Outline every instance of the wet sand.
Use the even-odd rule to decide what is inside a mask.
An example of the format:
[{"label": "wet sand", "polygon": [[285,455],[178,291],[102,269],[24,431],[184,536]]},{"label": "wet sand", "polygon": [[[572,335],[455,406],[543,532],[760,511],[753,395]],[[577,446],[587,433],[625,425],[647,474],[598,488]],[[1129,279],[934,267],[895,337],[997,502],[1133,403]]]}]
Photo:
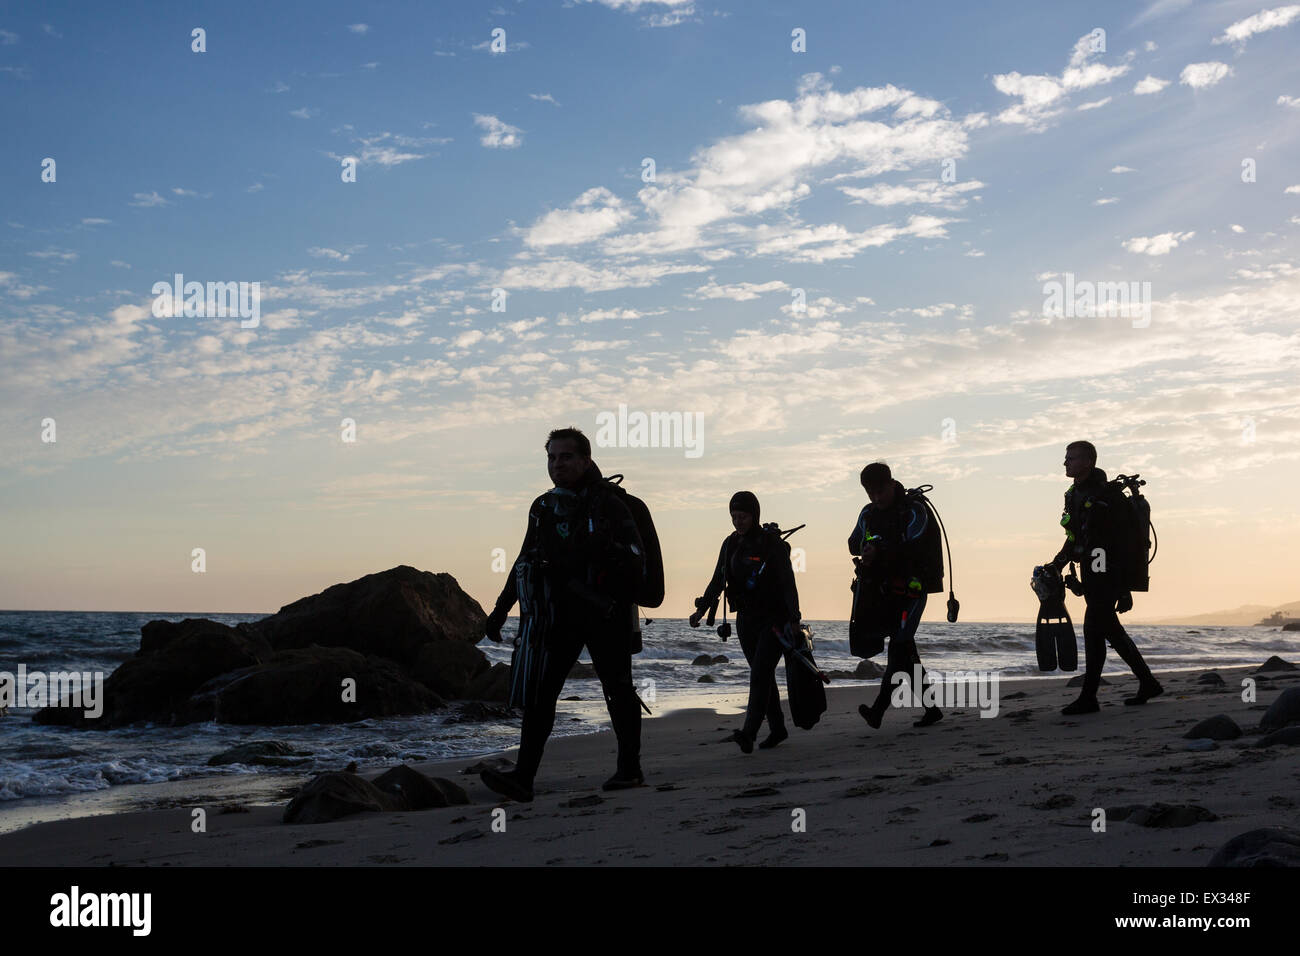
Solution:
[{"label": "wet sand", "polygon": [[[531,805],[504,801],[462,770],[482,757],[412,765],[423,772],[453,779],[467,788],[472,804],[410,813],[361,814],[325,824],[285,826],[280,821],[284,803],[266,807],[268,780],[222,780],[220,790],[202,780],[168,784],[162,808],[41,823],[0,836],[0,863],[11,866],[113,865],[697,865],[702,864],[1200,866],[1233,835],[1258,827],[1300,824],[1300,761],[1290,747],[1257,748],[1254,728],[1269,703],[1300,678],[1300,672],[1281,672],[1259,681],[1257,703],[1241,701],[1241,680],[1255,669],[1222,669],[1223,686],[1198,685],[1200,671],[1160,674],[1167,693],[1143,707],[1122,705],[1137,684],[1130,676],[1107,677],[1100,714],[1065,718],[1058,711],[1078,694],[1061,679],[1002,682],[998,717],[982,719],[974,707],[949,711],[938,725],[914,730],[915,710],[890,710],[880,731],[871,730],[857,713],[857,705],[875,695],[876,685],[831,687],[828,712],[811,732],[791,728],[791,739],[773,750],[744,755],[727,737],[740,719],[711,709],[681,711],[643,722],[644,788],[604,794],[599,785],[614,769],[614,737],[606,732],[550,742]],[[1146,827],[1113,819],[1116,807],[1157,803],[1203,807],[1218,819],[1176,828]],[[1182,735],[1199,720],[1229,714],[1246,734],[1207,751],[1190,750]],[[207,809],[207,833],[193,833],[190,824],[195,806]],[[1096,808],[1108,811],[1104,833],[1094,827]]]}]

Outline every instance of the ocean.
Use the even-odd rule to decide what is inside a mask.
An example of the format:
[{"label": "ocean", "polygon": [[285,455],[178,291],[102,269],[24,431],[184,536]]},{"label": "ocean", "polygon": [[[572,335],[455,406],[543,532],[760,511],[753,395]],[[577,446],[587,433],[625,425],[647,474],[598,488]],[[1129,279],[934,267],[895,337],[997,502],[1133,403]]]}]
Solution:
[{"label": "ocean", "polygon": [[[16,707],[0,720],[0,832],[32,816],[11,811],[35,803],[56,805],[70,797],[128,786],[203,778],[298,774],[341,769],[353,760],[368,770],[406,762],[462,757],[502,750],[517,743],[519,719],[472,722],[452,722],[454,710],[418,716],[367,720],[343,725],[314,724],[260,727],[205,723],[177,727],[145,726],[97,731],[35,725],[30,718],[35,709]],[[207,617],[230,625],[266,616],[257,614],[0,611],[0,672],[16,673],[21,663],[30,671],[101,671],[105,676],[138,651],[141,626],[150,620]],[[748,669],[735,636],[724,642],[705,626],[693,631],[683,619],[656,619],[644,628],[645,651],[634,660],[634,676],[640,693],[655,713],[701,706],[733,705],[746,692]],[[1154,671],[1260,664],[1271,655],[1295,658],[1300,636],[1274,627],[1135,626],[1128,629]],[[921,624],[918,641],[925,666],[942,671],[997,671],[1003,679],[1041,676],[1035,665],[1032,624],[947,623],[941,618]],[[560,736],[609,729],[597,680],[570,680],[561,703],[555,731]],[[216,753],[249,740],[276,740],[311,753],[306,763],[291,770],[237,765],[210,767],[206,761]],[[853,671],[859,661],[849,653],[846,621],[813,621],[815,652],[822,669]],[[513,618],[500,645],[485,641],[479,644],[491,661],[509,661]],[[727,656],[729,662],[703,666],[691,662],[703,654]],[[1112,650],[1108,655],[1106,674],[1126,670]],[[714,676],[715,683],[698,682],[704,673]]]}]

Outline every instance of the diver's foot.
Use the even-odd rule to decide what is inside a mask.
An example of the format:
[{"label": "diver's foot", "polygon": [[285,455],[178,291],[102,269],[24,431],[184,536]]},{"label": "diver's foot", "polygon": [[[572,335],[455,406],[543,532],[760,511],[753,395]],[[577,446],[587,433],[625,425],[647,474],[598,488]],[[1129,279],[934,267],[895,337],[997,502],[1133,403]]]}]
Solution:
[{"label": "diver's foot", "polygon": [[534,798],[532,781],[521,777],[517,770],[503,772],[492,769],[486,769],[480,773],[480,778],[485,785],[498,794],[513,800],[524,803],[531,802]]},{"label": "diver's foot", "polygon": [[873,729],[879,729],[881,726],[883,714],[863,704],[859,706],[859,713]]},{"label": "diver's foot", "polygon": [[639,769],[631,772],[619,770],[601,786],[603,790],[610,791],[634,788],[644,785],[644,775]]},{"label": "diver's foot", "polygon": [[757,746],[761,749],[771,749],[777,746],[789,737],[789,733],[783,726],[774,730]]},{"label": "diver's foot", "polygon": [[1063,708],[1061,713],[1067,716],[1078,715],[1098,712],[1100,708],[1099,704],[1095,697],[1091,698],[1080,697],[1080,698]]},{"label": "diver's foot", "polygon": [[1145,704],[1150,699],[1162,694],[1164,690],[1161,684],[1153,679],[1150,683],[1141,684],[1136,695],[1125,700],[1125,705],[1140,705]]},{"label": "diver's foot", "polygon": [[943,717],[943,713],[938,707],[932,707],[926,709],[922,717],[913,723],[913,726],[919,728],[930,726],[940,721]]},{"label": "diver's foot", "polygon": [[744,753],[748,754],[752,753],[754,746],[754,740],[742,730],[738,730],[733,733],[730,739],[737,743],[740,748]]}]

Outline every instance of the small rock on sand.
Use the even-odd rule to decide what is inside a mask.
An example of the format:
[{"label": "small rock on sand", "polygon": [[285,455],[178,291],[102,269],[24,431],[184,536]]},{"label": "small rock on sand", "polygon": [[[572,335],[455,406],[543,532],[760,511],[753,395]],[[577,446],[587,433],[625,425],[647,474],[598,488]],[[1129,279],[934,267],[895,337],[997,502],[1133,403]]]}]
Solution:
[{"label": "small rock on sand", "polygon": [[1215,814],[1203,807],[1192,805],[1169,805],[1161,803],[1155,803],[1150,805],[1136,805],[1112,808],[1107,810],[1108,818],[1144,827],[1161,828],[1177,828],[1191,826],[1200,822],[1212,822],[1218,819]]},{"label": "small rock on sand", "polygon": [[1182,736],[1186,739],[1192,740],[1207,739],[1214,741],[1234,740],[1242,735],[1241,729],[1231,717],[1226,715],[1217,715],[1198,723]]},{"label": "small rock on sand", "polygon": [[1260,722],[1260,731],[1269,732],[1280,729],[1294,723],[1300,723],[1300,687],[1291,687],[1281,693],[1268,708]]},{"label": "small rock on sand", "polygon": [[1268,747],[1278,745],[1284,745],[1293,746],[1300,745],[1300,726],[1290,726],[1270,733],[1255,743],[1255,747]]},{"label": "small rock on sand", "polygon": [[1293,671],[1298,669],[1296,664],[1288,662],[1275,655],[1267,659],[1265,663],[1257,669],[1256,673],[1260,673],[1278,671]]},{"label": "small rock on sand", "polygon": [[492,769],[502,772],[508,772],[514,768],[513,761],[502,757],[487,757],[474,763],[459,772],[465,775],[477,775],[488,769]]},{"label": "small rock on sand", "polygon": [[1245,832],[1232,838],[1218,850],[1207,865],[1211,867],[1300,867],[1300,830],[1288,827],[1266,827]]}]

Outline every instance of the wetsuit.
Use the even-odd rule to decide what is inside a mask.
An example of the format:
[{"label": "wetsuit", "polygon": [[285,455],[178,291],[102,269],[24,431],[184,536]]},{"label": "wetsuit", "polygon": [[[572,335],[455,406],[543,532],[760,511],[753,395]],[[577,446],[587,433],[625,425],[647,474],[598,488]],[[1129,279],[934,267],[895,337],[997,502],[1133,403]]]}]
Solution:
[{"label": "wetsuit", "polygon": [[871,564],[863,567],[857,587],[880,587],[882,591],[882,613],[889,636],[886,665],[877,699],[871,707],[877,723],[889,706],[895,675],[902,672],[913,682],[913,667],[920,668],[921,686],[912,688],[914,695],[920,695],[926,682],[915,640],[915,635],[926,605],[927,591],[933,588],[920,546],[932,519],[921,501],[909,501],[902,484],[894,480],[894,500],[888,509],[869,503],[863,508],[848,541],[849,553],[859,557],[868,538],[873,535],[876,555]]},{"label": "wetsuit", "polygon": [[[1065,493],[1063,521],[1067,534],[1066,544],[1052,561],[1058,570],[1071,562],[1079,562],[1086,606],[1084,623],[1085,671],[1080,700],[1095,701],[1106,656],[1107,641],[1114,648],[1144,687],[1157,683],[1136,646],[1119,621],[1115,606],[1122,601],[1131,608],[1131,595],[1125,584],[1129,551],[1123,542],[1131,520],[1120,490],[1108,482],[1104,470],[1094,467],[1084,482],[1072,485]],[[1101,549],[1105,557],[1105,571],[1093,570],[1096,549]]]},{"label": "wetsuit", "polygon": [[[585,644],[602,687],[618,745],[618,774],[625,777],[640,775],[640,706],[632,679],[631,662],[634,631],[633,598],[645,569],[642,543],[630,511],[609,488],[594,461],[575,490],[553,489],[535,500],[530,508],[528,529],[517,562],[532,561],[547,577],[553,604],[554,622],[546,642],[545,662],[535,696],[525,707],[516,770],[519,776],[530,783],[537,771],[546,742],[554,726],[557,701],[569,673]],[[519,596],[516,576],[511,574],[489,619],[498,629]]]},{"label": "wetsuit", "polygon": [[772,628],[783,629],[789,624],[797,627],[801,617],[789,546],[775,533],[762,531],[756,519],[746,535],[734,533],[724,540],[713,577],[704,593],[701,606],[714,606],[725,589],[728,602],[736,613],[736,627],[739,641],[751,670],[749,694],[743,733],[753,740],[766,718],[771,733],[784,737],[785,725],[775,673],[784,651]]}]

